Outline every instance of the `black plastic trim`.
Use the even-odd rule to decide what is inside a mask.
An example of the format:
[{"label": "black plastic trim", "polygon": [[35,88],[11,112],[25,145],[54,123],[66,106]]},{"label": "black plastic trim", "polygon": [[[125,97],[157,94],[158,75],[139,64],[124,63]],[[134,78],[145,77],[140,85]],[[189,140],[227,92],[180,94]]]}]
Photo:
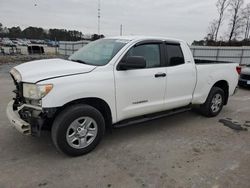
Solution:
[{"label": "black plastic trim", "polygon": [[179,42],[169,41],[165,41],[165,44],[174,45],[180,45],[180,43]]},{"label": "black plastic trim", "polygon": [[161,40],[146,40],[139,42],[134,45],[134,47],[146,44],[161,44],[165,41]]},{"label": "black plastic trim", "polygon": [[193,60],[196,62],[194,63],[199,65],[214,64],[231,64],[235,62],[223,61],[210,60],[198,59]]},{"label": "black plastic trim", "polygon": [[164,77],[166,77],[166,73],[157,73],[159,74],[155,74],[155,78]]},{"label": "black plastic trim", "polygon": [[170,110],[163,111],[149,114],[144,115],[127,119],[121,121],[114,124],[113,123],[113,127],[117,128],[127,126],[133,124],[143,123],[144,122],[156,119],[173,115],[184,112],[188,111],[192,109],[191,104],[183,107],[182,107]]}]

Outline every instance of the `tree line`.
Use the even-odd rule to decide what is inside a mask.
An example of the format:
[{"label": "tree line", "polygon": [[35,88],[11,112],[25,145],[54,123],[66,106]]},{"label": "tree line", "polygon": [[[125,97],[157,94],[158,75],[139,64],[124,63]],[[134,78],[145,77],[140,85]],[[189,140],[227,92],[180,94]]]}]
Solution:
[{"label": "tree line", "polygon": [[[19,26],[15,27],[9,27],[11,28],[4,27],[0,22],[0,37],[2,38],[6,37],[11,38],[16,38],[35,39],[42,40],[47,39],[51,40],[64,41],[76,41],[84,39],[84,34],[80,31],[73,30],[59,29],[50,29],[46,30],[40,27],[33,27],[31,26],[26,28],[22,30]],[[105,37],[103,36],[105,35],[100,35],[94,34],[88,39],[93,40],[94,40]]]},{"label": "tree line", "polygon": [[[208,29],[207,34],[204,40],[198,41],[194,41],[192,45],[200,45],[223,46],[250,46],[250,3],[245,5],[244,0],[217,0],[216,6],[218,14],[217,18],[213,19],[210,23]],[[223,32],[221,27],[225,24],[227,24],[227,30]]]}]

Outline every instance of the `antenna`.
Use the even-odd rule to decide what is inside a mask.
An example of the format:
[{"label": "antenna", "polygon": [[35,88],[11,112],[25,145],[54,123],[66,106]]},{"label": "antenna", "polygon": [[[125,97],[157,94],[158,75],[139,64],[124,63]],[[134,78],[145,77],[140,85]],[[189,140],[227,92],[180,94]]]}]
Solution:
[{"label": "antenna", "polygon": [[98,0],[98,35],[100,35],[100,23],[101,11],[101,7],[100,0]]}]

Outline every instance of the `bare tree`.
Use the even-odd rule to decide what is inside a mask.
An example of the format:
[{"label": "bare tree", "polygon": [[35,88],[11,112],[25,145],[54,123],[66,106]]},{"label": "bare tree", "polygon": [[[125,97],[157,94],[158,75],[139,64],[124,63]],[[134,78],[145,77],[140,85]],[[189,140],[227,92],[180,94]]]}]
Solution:
[{"label": "bare tree", "polygon": [[229,10],[230,16],[229,25],[230,27],[229,42],[231,42],[234,36],[235,39],[240,34],[242,26],[243,26],[242,21],[243,21],[242,12],[243,11],[242,8],[244,4],[244,0],[230,0],[230,4],[229,5],[230,9]]},{"label": "bare tree", "polygon": [[215,40],[216,30],[217,30],[218,22],[217,20],[213,20],[210,24],[208,28],[208,31],[206,39],[209,40]]},{"label": "bare tree", "polygon": [[231,0],[218,0],[216,4],[217,10],[219,14],[219,18],[218,19],[215,33],[214,40],[217,41],[219,30],[223,22],[224,16],[224,14],[229,5],[230,1]]},{"label": "bare tree", "polygon": [[249,38],[250,30],[250,3],[249,3],[244,10],[243,17],[244,21],[245,29],[244,39],[248,39]]}]

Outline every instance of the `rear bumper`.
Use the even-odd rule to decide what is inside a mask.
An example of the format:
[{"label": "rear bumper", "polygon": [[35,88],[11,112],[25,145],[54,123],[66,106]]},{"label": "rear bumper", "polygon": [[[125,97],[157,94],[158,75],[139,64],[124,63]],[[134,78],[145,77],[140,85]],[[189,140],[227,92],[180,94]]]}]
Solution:
[{"label": "rear bumper", "polygon": [[11,101],[7,106],[6,113],[9,120],[12,126],[12,127],[16,128],[19,132],[25,135],[31,135],[31,125],[27,122],[21,119],[18,113],[18,111],[14,111],[13,109],[13,105],[14,101]]},{"label": "rear bumper", "polygon": [[240,77],[238,84],[239,86],[250,87],[250,80],[242,79]]}]

